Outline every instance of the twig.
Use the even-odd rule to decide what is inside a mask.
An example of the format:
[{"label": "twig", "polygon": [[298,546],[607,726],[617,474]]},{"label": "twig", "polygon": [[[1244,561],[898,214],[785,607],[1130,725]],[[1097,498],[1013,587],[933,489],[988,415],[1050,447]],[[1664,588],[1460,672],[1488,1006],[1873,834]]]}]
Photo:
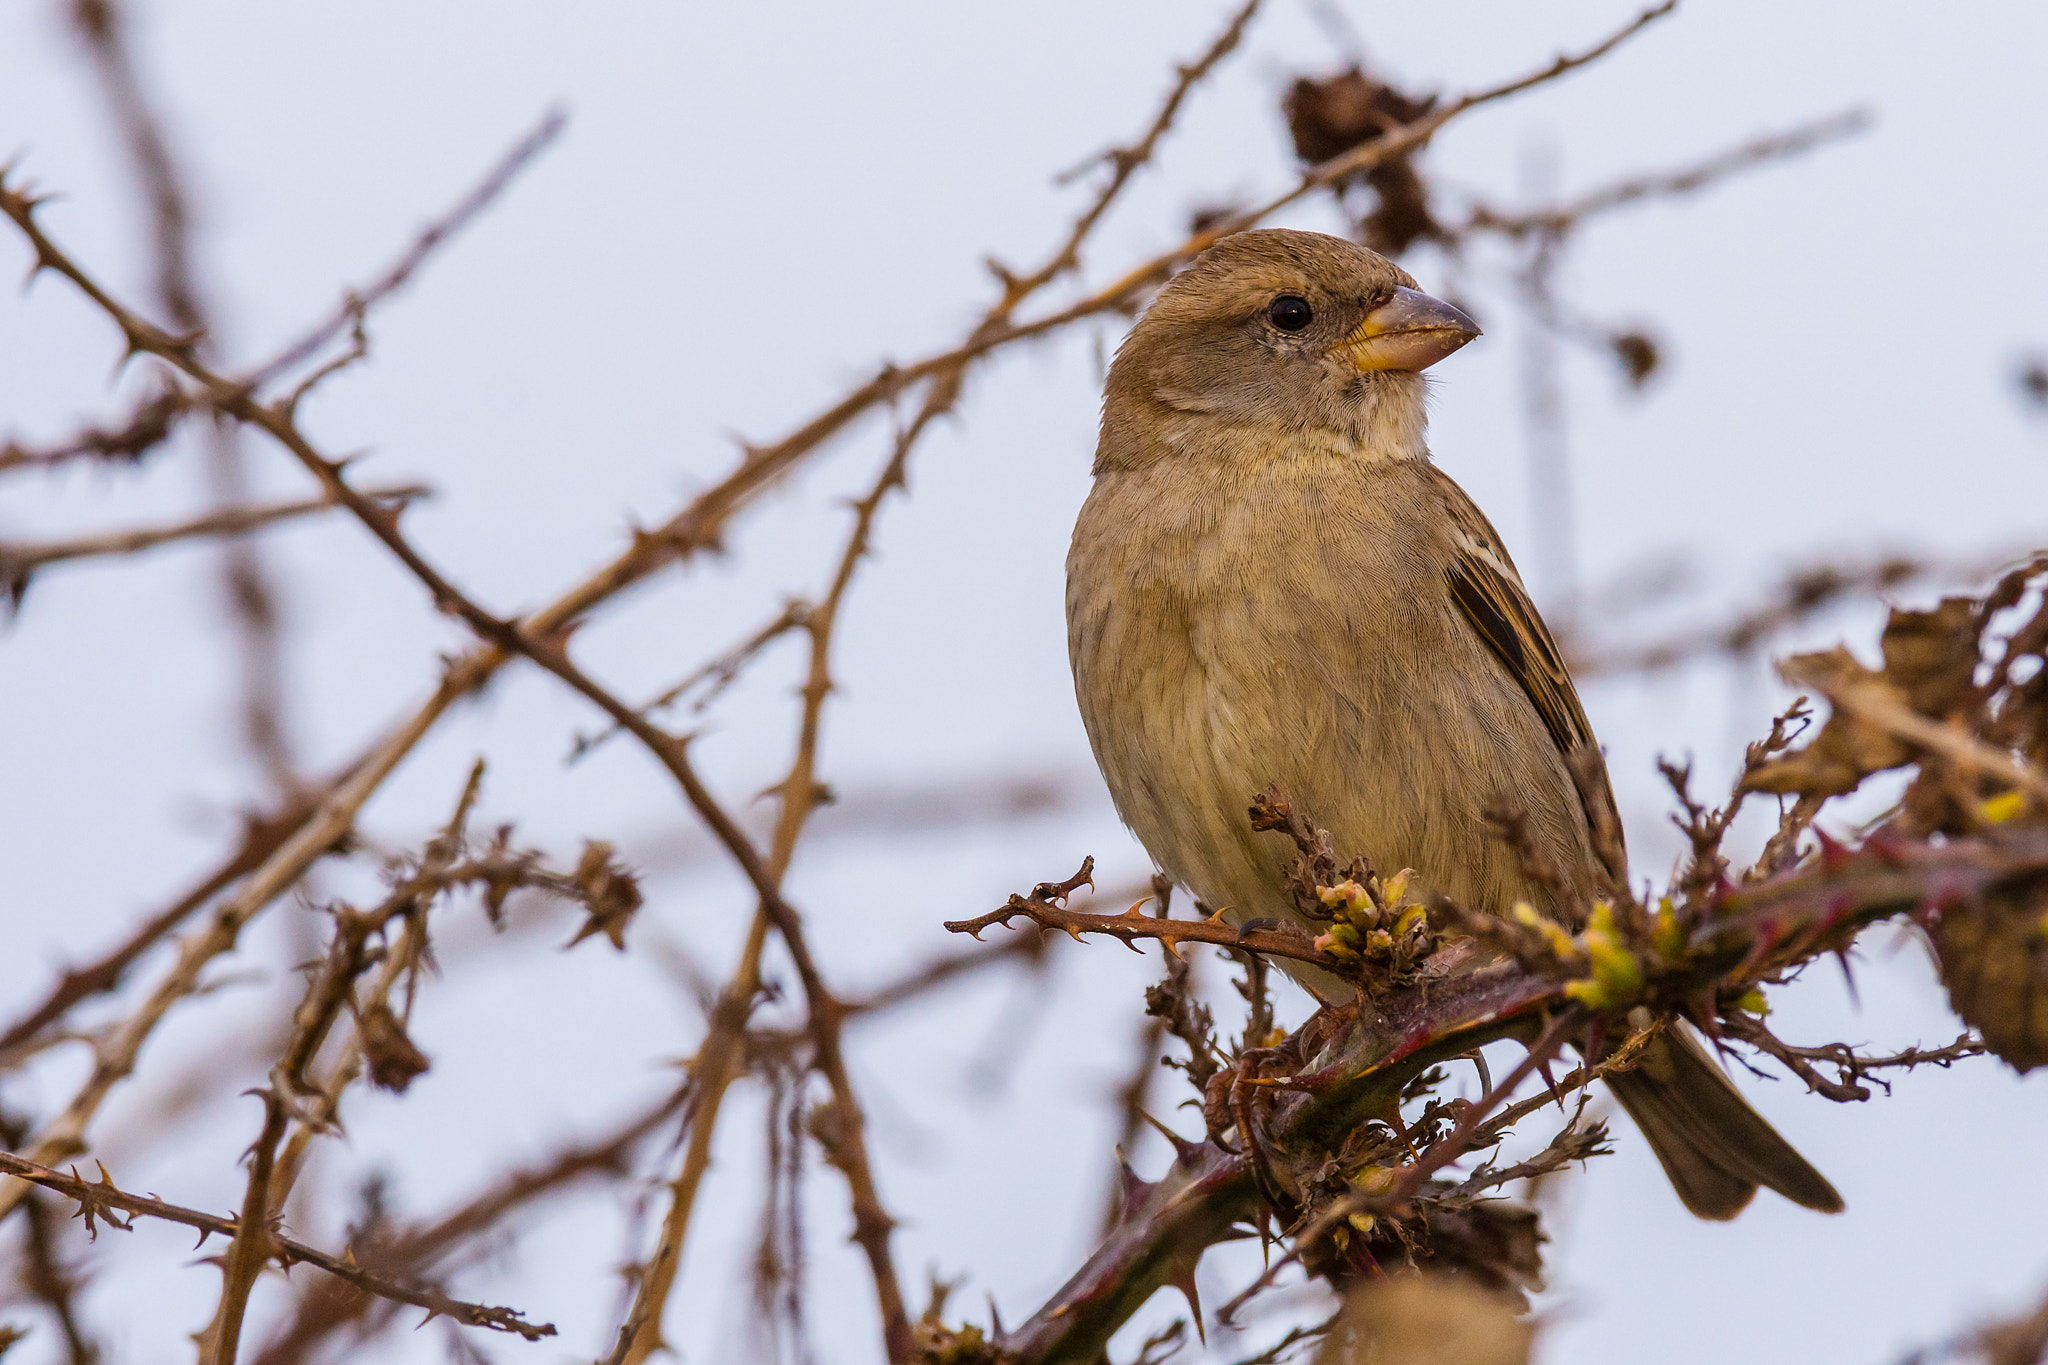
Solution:
[{"label": "twig", "polygon": [[262,390],[284,374],[311,358],[332,340],[359,325],[364,316],[381,301],[404,288],[432,254],[457,235],[490,207],[522,172],[557,140],[568,124],[566,110],[550,109],[535,127],[518,140],[464,197],[438,219],[432,220],[388,268],[367,285],[346,291],[341,304],[330,316],[243,378],[250,390]]},{"label": "twig", "polygon": [[[19,604],[34,572],[51,564],[79,559],[131,555],[176,541],[240,536],[279,523],[334,509],[337,504],[330,496],[278,503],[224,508],[181,522],[93,534],[63,541],[0,543],[0,592]],[[425,485],[407,484],[362,490],[363,496],[397,511],[432,494]]]},{"label": "twig", "polygon": [[[413,1228],[353,1247],[356,1258],[386,1275],[418,1275],[476,1236],[501,1224],[506,1217],[588,1175],[627,1175],[631,1153],[685,1104],[688,1090],[676,1091],[600,1138],[567,1147],[535,1165],[511,1171],[450,1212]],[[347,1284],[322,1282],[301,1300],[296,1316],[265,1345],[254,1365],[284,1365],[305,1359],[321,1341],[360,1315],[375,1298]]]},{"label": "twig", "polygon": [[1080,265],[1079,250],[1135,173],[1151,161],[1161,139],[1171,128],[1188,94],[1225,58],[1237,48],[1263,0],[1245,0],[1207,50],[1195,62],[1177,67],[1175,82],[1142,135],[1133,145],[1116,147],[1089,159],[1084,165],[1108,164],[1112,172],[1087,208],[1075,220],[1066,239],[1034,274],[1020,279],[1002,273],[1007,294],[1020,299]]},{"label": "twig", "polygon": [[24,1253],[18,1275],[23,1291],[43,1304],[55,1318],[72,1365],[100,1365],[102,1350],[90,1337],[80,1319],[77,1297],[82,1282],[59,1258],[49,1201],[42,1195],[32,1195],[24,1202],[23,1219],[26,1225]]},{"label": "twig", "polygon": [[1820,613],[1860,595],[1886,592],[1932,578],[1980,579],[2023,556],[2017,551],[1954,564],[1903,555],[1890,555],[1866,562],[1811,564],[1790,569],[1758,605],[1739,611],[1728,620],[1673,635],[1652,644],[1611,649],[1573,648],[1571,666],[1574,676],[1587,677],[1663,671],[1703,656],[1718,655],[1736,659],[1752,657],[1772,638],[1808,622]]},{"label": "twig", "polygon": [[[1926,1049],[1914,1047],[1895,1054],[1874,1056],[1859,1054],[1846,1044],[1832,1043],[1817,1047],[1797,1047],[1781,1041],[1760,1019],[1740,1014],[1728,1014],[1719,1022],[1723,1032],[1775,1058],[1816,1093],[1836,1102],[1868,1101],[1872,1091],[1860,1082],[1876,1071],[1932,1065],[1945,1069],[1960,1059],[1984,1055],[1988,1052],[1983,1040],[1967,1032],[1947,1045]],[[1836,1077],[1830,1080],[1817,1069],[1816,1063],[1836,1068]],[[1890,1094],[1890,1083],[1881,1078],[1873,1078]]]},{"label": "twig", "polygon": [[[879,505],[891,490],[901,486],[909,452],[928,422],[951,406],[958,393],[958,379],[935,382],[914,424],[900,435],[877,483],[856,506],[855,523],[824,601],[801,615],[812,644],[795,756],[777,791],[782,798],[766,864],[762,907],[755,922],[774,916],[768,901],[781,882],[803,827],[823,793],[814,773],[823,705],[830,692],[829,653],[838,610],[867,546]],[[887,1244],[894,1222],[882,1207],[865,1150],[864,1119],[843,1060],[840,1030],[845,1008],[800,966],[809,1003],[808,1027],[816,1045],[816,1061],[834,1091],[829,1124],[813,1130],[833,1134],[829,1154],[848,1180],[854,1205],[855,1239],[869,1260],[883,1321],[885,1349],[892,1363],[909,1360],[911,1326]],[[623,1329],[614,1357],[623,1365],[639,1365],[661,1345],[660,1318],[673,1284],[689,1216],[675,1217],[675,1210],[693,1208],[695,1187],[708,1160],[708,1140],[722,1088],[706,1091],[693,1118],[692,1144],[677,1178],[659,1246],[628,1313],[631,1336]],[[744,992],[749,999],[758,987],[758,952],[751,952],[745,980],[736,977],[721,1000]],[[778,633],[774,622],[754,639]],[[788,931],[778,919],[777,927],[788,940]]]},{"label": "twig", "polygon": [[66,969],[46,997],[0,1035],[0,1071],[18,1065],[38,1037],[85,1000],[115,991],[123,984],[129,967],[226,888],[265,864],[307,818],[316,803],[300,797],[273,815],[249,820],[236,851],[214,872],[134,930],[124,943],[88,966]]},{"label": "twig", "polygon": [[1867,110],[1852,109],[1780,132],[1766,135],[1713,155],[1685,169],[1632,177],[1554,207],[1518,213],[1503,212],[1481,204],[1473,209],[1466,223],[1452,230],[1454,237],[1484,230],[1516,238],[1533,235],[1558,236],[1570,231],[1586,218],[1647,199],[1674,197],[1690,193],[1763,163],[1795,156],[1827,143],[1859,134],[1869,128],[1873,119]]},{"label": "twig", "polygon": [[1356,1214],[1399,1211],[1409,1204],[1432,1174],[1474,1148],[1483,1120],[1540,1067],[1547,1065],[1574,1031],[1586,1021],[1570,1008],[1549,1021],[1541,1036],[1530,1045],[1522,1061],[1497,1085],[1489,1088],[1477,1101],[1467,1105],[1456,1127],[1401,1169],[1385,1190],[1359,1190],[1332,1201],[1290,1232],[1292,1247],[1219,1311],[1219,1321],[1230,1323],[1236,1311],[1272,1284],[1285,1268],[1300,1261],[1306,1249],[1322,1241]]},{"label": "twig", "polygon": [[[644,719],[675,704],[700,684],[710,683],[703,694],[692,704],[692,711],[700,712],[737,679],[744,667],[772,643],[795,630],[807,628],[811,610],[809,603],[792,599],[781,614],[743,640],[689,674],[638,709]],[[574,762],[624,730],[614,724],[591,736],[576,735],[568,758]]]},{"label": "twig", "polygon": [[[1021,916],[1043,928],[1064,931],[1079,942],[1083,934],[1096,933],[1117,938],[1135,951],[1136,940],[1157,939],[1169,948],[1181,942],[1200,942],[1311,963],[1341,975],[1346,968],[1338,960],[1316,949],[1309,934],[1285,928],[1239,930],[1217,917],[1193,921],[1161,919],[1140,913],[1143,900],[1121,914],[1100,914],[1068,909],[1041,893],[1049,889],[1043,885],[1028,898],[1013,894],[1003,906],[973,919],[944,922],[944,929],[978,938],[982,931]],[[1092,858],[1084,864],[1084,871],[1092,866]]]},{"label": "twig", "polygon": [[18,468],[53,469],[83,458],[107,464],[138,464],[144,456],[167,440],[177,421],[199,406],[188,393],[166,382],[139,403],[125,420],[112,427],[89,426],[56,445],[34,449],[11,440],[0,446],[0,472]]},{"label": "twig", "polygon": [[965,952],[943,955],[864,995],[847,998],[840,1003],[848,1020],[877,1013],[922,996],[935,987],[988,966],[1014,960],[1021,961],[1034,970],[1042,968],[1047,960],[1047,942],[1042,939],[1019,936],[999,944],[987,945]]},{"label": "twig", "polygon": [[[518,1311],[455,1300],[428,1286],[404,1283],[364,1268],[346,1254],[338,1255],[271,1233],[269,1255],[285,1268],[302,1263],[312,1265],[370,1294],[425,1309],[432,1315],[446,1315],[463,1324],[514,1333],[529,1341],[556,1335],[553,1325],[528,1323]],[[17,1179],[47,1188],[74,1200],[91,1232],[102,1218],[112,1227],[128,1231],[134,1217],[150,1217],[198,1229],[205,1236],[236,1237],[239,1225],[236,1219],[218,1216],[117,1189],[102,1165],[98,1182],[55,1170],[11,1153],[0,1153],[0,1170]]]},{"label": "twig", "polygon": [[[1581,1093],[1581,1110],[1573,1114],[1571,1122],[1532,1157],[1498,1168],[1482,1163],[1466,1179],[1437,1198],[1438,1204],[1451,1206],[1472,1201],[1485,1192],[1522,1180],[1536,1180],[1593,1156],[1607,1154],[1607,1133],[1604,1123],[1597,1122],[1582,1130],[1577,1125],[1583,1113],[1585,1096]],[[1545,1095],[1544,1102],[1552,1102],[1552,1096]],[[1567,1093],[1561,1085],[1558,1093]]]}]

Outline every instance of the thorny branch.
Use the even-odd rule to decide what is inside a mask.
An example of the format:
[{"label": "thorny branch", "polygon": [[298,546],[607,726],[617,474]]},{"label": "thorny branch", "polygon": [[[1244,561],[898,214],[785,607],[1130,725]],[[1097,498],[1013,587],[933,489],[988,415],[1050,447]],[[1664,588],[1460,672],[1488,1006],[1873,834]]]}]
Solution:
[{"label": "thorny branch", "polygon": [[[553,1325],[530,1323],[514,1309],[476,1304],[451,1298],[430,1287],[402,1282],[364,1268],[346,1254],[335,1255],[273,1233],[268,1236],[270,1258],[286,1269],[300,1263],[312,1265],[365,1293],[422,1308],[434,1316],[446,1316],[466,1325],[485,1327],[536,1340],[556,1335]],[[119,1190],[102,1166],[98,1181],[54,1170],[11,1153],[0,1153],[0,1170],[14,1178],[47,1188],[74,1201],[90,1232],[103,1220],[116,1230],[131,1230],[134,1217],[154,1218],[194,1228],[206,1236],[236,1237],[238,1221]]]},{"label": "thorny branch", "polygon": [[[0,542],[0,595],[8,596],[18,608],[34,573],[52,564],[88,558],[126,556],[178,541],[228,538],[250,534],[265,527],[331,510],[336,506],[335,500],[327,496],[254,506],[224,508],[177,523],[87,535],[68,540],[45,542]],[[365,489],[362,496],[396,513],[412,502],[432,495],[424,485],[408,484]]]},{"label": "thorny branch", "polygon": [[1483,205],[1475,206],[1464,226],[1452,230],[1454,236],[1483,231],[1513,237],[1566,234],[1587,218],[1648,199],[1665,199],[1688,194],[1767,162],[1793,157],[1830,142],[1857,135],[1869,129],[1872,119],[1866,110],[1850,110],[1791,129],[1760,137],[1682,169],[1629,178],[1556,206],[1514,214]]},{"label": "thorny branch", "polygon": [[[1861,1082],[1870,1077],[1890,1094],[1890,1082],[1872,1073],[1931,1065],[1946,1069],[1958,1060],[1985,1055],[1989,1051],[1983,1041],[1967,1032],[1948,1045],[1931,1048],[1912,1047],[1893,1054],[1873,1056],[1859,1053],[1844,1043],[1831,1043],[1816,1047],[1799,1047],[1784,1043],[1759,1019],[1737,1016],[1723,1020],[1724,1034],[1748,1044],[1776,1059],[1812,1091],[1837,1102],[1865,1101],[1871,1097],[1871,1090]],[[1834,1067],[1836,1074],[1832,1080],[1822,1073],[1818,1066]]]},{"label": "thorny branch", "polygon": [[[599,1138],[566,1147],[538,1165],[513,1171],[440,1218],[395,1232],[382,1230],[351,1248],[358,1260],[394,1277],[419,1275],[482,1232],[499,1227],[508,1216],[591,1175],[626,1176],[633,1152],[684,1105],[688,1091],[678,1091]],[[282,1365],[307,1358],[320,1341],[360,1317],[375,1298],[357,1288],[340,1282],[323,1282],[306,1292],[295,1315],[258,1354],[256,1365]]]},{"label": "thorny branch", "polygon": [[567,127],[566,111],[555,109],[548,111],[534,128],[520,138],[469,192],[440,217],[428,223],[404,252],[370,283],[346,291],[336,311],[244,377],[243,384],[252,391],[264,389],[315,356],[333,340],[360,326],[370,310],[387,298],[403,290],[434,253],[447,244],[494,204],[512,182],[556,141]]},{"label": "thorny branch", "polygon": [[1206,943],[1295,960],[1335,970],[1341,963],[1316,947],[1310,935],[1286,928],[1234,928],[1218,916],[1195,921],[1164,919],[1142,913],[1143,900],[1119,915],[1067,909],[1062,903],[1075,887],[1087,883],[1094,866],[1090,857],[1076,875],[1062,883],[1041,883],[1029,897],[1014,895],[1001,907],[973,919],[944,922],[945,930],[977,937],[989,927],[1005,926],[1020,916],[1044,929],[1063,931],[1080,943],[1084,934],[1100,934],[1117,938],[1136,951],[1137,940],[1156,939],[1171,950],[1181,943]]},{"label": "thorny branch", "polygon": [[61,442],[42,448],[27,447],[11,439],[0,447],[0,472],[18,468],[54,469],[82,460],[110,464],[136,464],[167,440],[177,419],[197,406],[193,398],[177,386],[165,383],[138,403],[125,420],[108,427],[88,426]]}]

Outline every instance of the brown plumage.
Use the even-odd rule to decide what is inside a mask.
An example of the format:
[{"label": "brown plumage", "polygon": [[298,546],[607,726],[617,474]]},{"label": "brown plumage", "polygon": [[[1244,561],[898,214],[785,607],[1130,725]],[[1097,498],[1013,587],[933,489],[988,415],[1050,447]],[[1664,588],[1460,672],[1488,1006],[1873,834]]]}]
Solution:
[{"label": "brown plumage", "polygon": [[[1494,914],[1523,899],[1568,923],[1622,867],[1600,868],[1588,821],[1613,811],[1603,772],[1594,789],[1603,813],[1585,809],[1567,755],[1598,752],[1570,678],[1499,537],[1468,496],[1429,460],[1422,370],[1478,333],[1468,318],[1422,293],[1394,263],[1339,238],[1260,230],[1221,241],[1164,289],[1121,347],[1108,377],[1093,488],[1078,522],[1067,565],[1070,648],[1082,718],[1119,812],[1164,872],[1237,919],[1294,916],[1282,882],[1289,849],[1248,826],[1249,797],[1275,782],[1346,851],[1363,851],[1382,869],[1414,868],[1425,884]],[[1702,1217],[1731,1218],[1762,1183],[1814,1209],[1840,1208],[1834,1189],[1752,1110],[1692,1036],[1680,1030],[1613,1088],[1652,1144],[1686,1205]],[[1524,811],[1531,839],[1560,876],[1556,893],[1531,883],[1486,820],[1501,805]],[[1348,988],[1312,968],[1299,975],[1321,996],[1340,999]]]}]

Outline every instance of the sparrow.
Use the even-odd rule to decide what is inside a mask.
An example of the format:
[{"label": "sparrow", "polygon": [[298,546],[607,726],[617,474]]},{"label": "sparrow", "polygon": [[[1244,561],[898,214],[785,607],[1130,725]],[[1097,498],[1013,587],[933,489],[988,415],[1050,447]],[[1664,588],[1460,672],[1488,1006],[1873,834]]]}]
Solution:
[{"label": "sparrow", "polygon": [[[1424,371],[1480,334],[1474,322],[1384,257],[1339,237],[1259,229],[1220,240],[1163,287],[1119,348],[1107,376],[1092,483],[1066,560],[1069,645],[1079,711],[1117,811],[1162,871],[1235,923],[1268,918],[1305,925],[1284,885],[1292,848],[1254,831],[1245,813],[1252,796],[1275,784],[1347,854],[1358,853],[1470,908],[1503,916],[1521,901],[1575,930],[1604,886],[1627,883],[1618,838],[1596,839],[1597,822],[1620,831],[1600,753],[1571,678],[1499,535],[1462,489],[1431,462]],[[1676,1023],[1608,1085],[1650,1143],[1685,1207],[1705,1219],[1732,1219],[1763,1185],[1817,1211],[1841,1210],[1841,1197],[1747,1102],[1688,1027]],[[1534,880],[1488,819],[1503,807],[1522,811],[1529,839],[1556,877]],[[1343,980],[1307,964],[1285,964],[1325,1004],[1353,998]],[[1573,757],[1594,780],[1574,781]]]}]

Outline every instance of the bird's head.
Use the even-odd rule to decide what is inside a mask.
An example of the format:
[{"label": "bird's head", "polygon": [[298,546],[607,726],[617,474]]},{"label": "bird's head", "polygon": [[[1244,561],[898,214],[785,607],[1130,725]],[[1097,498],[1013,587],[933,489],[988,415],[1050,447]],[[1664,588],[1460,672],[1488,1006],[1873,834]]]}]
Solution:
[{"label": "bird's head", "polygon": [[1200,256],[1161,291],[1121,346],[1107,378],[1100,468],[1167,458],[1195,443],[1242,442],[1249,429],[1285,438],[1282,449],[1310,446],[1374,460],[1422,456],[1426,415],[1424,370],[1480,334],[1476,324],[1457,308],[1420,291],[1406,271],[1377,253],[1337,237],[1293,230],[1258,230],[1228,236]]}]

